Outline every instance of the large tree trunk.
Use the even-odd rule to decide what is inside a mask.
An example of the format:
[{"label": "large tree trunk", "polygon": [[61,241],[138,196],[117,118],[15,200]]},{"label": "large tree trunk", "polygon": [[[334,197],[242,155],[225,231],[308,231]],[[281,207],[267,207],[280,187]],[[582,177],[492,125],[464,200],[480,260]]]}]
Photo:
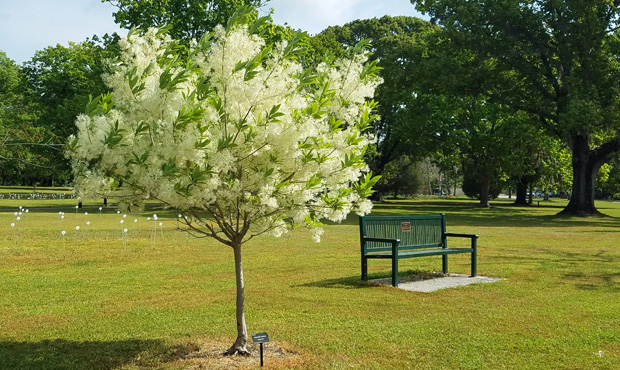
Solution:
[{"label": "large tree trunk", "polygon": [[594,204],[596,180],[598,174],[598,170],[605,161],[608,155],[619,150],[619,145],[618,139],[608,142],[593,150],[589,150],[589,142],[585,136],[577,135],[571,139],[571,143],[573,174],[573,185],[570,200],[567,206],[559,214],[566,215],[587,216],[600,215]]},{"label": "large tree trunk", "polygon": [[527,198],[527,182],[524,177],[522,177],[518,179],[516,187],[516,199],[514,203],[512,204],[519,206],[526,206],[528,205]]},{"label": "large tree trunk", "polygon": [[241,242],[237,243],[233,243],[232,247],[234,252],[236,283],[236,315],[237,337],[236,341],[228,350],[224,352],[224,355],[240,355],[249,356],[249,352],[246,347],[248,339],[248,335],[244,311],[244,285],[242,261],[241,250]]},{"label": "large tree trunk", "polygon": [[489,208],[490,206],[489,200],[490,196],[489,197],[490,181],[491,177],[490,174],[483,174],[481,177],[480,201],[479,205],[481,206],[479,207],[484,207]]}]

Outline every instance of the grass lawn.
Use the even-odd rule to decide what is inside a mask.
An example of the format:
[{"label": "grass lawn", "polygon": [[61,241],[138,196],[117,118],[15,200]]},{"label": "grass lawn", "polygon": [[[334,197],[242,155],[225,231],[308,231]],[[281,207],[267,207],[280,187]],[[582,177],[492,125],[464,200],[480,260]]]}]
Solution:
[{"label": "grass lawn", "polygon": [[[243,252],[246,284],[246,316],[249,333],[268,332],[271,342],[267,344],[266,369],[617,369],[620,361],[620,204],[603,202],[597,205],[608,217],[582,219],[555,217],[566,201],[555,199],[530,208],[511,207],[508,200],[496,201],[491,209],[477,209],[475,202],[458,199],[435,199],[375,205],[373,214],[447,214],[448,232],[479,233],[478,275],[506,278],[498,283],[472,285],[429,293],[416,293],[385,286],[374,286],[360,282],[359,234],[356,215],[342,224],[328,225],[321,244],[315,244],[303,230],[279,239],[264,236],[249,243]],[[214,241],[189,237],[178,229],[172,213],[159,210],[123,217],[111,209],[88,208],[89,216],[67,205],[64,220],[57,213],[64,210],[33,208],[41,203],[19,203],[30,211],[12,228],[18,205],[0,199],[0,285],[0,369],[161,369],[258,367],[257,353],[251,362],[226,362],[208,354],[231,346],[236,335],[234,317],[235,282],[232,251]],[[429,271],[442,269],[440,256],[400,260],[401,271]],[[469,254],[450,256],[450,272],[469,273]],[[369,261],[369,272],[376,277],[389,277],[390,261]],[[156,211],[163,226],[145,219]],[[124,226],[128,228],[125,247],[121,237]]]}]

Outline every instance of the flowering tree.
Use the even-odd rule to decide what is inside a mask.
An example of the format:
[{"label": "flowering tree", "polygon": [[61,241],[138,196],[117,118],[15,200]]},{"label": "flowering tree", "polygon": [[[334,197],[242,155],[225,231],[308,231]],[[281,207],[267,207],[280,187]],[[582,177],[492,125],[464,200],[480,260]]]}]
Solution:
[{"label": "flowering tree", "polygon": [[69,138],[68,151],[73,163],[76,190],[79,196],[100,195],[111,196],[113,179],[121,180],[122,186],[112,192],[128,205],[138,205],[145,199],[156,199],[188,216],[185,221],[192,232],[211,237],[232,248],[234,252],[237,293],[237,340],[225,354],[246,354],[247,332],[244,314],[244,287],[241,252],[242,245],[257,235],[268,234],[279,236],[295,227],[306,226],[318,242],[322,233],[320,219],[342,222],[351,210],[363,215],[370,211],[372,205],[367,199],[377,178],[372,177],[363,161],[366,148],[373,140],[368,132],[376,103],[368,101],[380,81],[375,63],[366,64],[363,44],[352,49],[348,59],[326,61],[313,68],[303,68],[294,56],[301,51],[296,40],[270,45],[254,32],[262,19],[250,25],[230,23],[227,28],[220,26],[187,49],[163,32],[153,29],[137,34],[133,32],[121,40],[122,56],[105,80],[114,94],[93,99],[84,114],[77,118],[78,135]]}]

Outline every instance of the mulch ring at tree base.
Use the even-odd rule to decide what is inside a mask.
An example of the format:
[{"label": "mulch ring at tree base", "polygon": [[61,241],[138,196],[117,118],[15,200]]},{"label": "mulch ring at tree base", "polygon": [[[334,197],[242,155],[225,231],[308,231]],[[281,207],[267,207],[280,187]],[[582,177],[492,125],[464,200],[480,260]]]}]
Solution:
[{"label": "mulch ring at tree base", "polygon": [[[250,356],[222,356],[227,346],[222,343],[203,341],[191,346],[192,350],[180,356],[175,362],[184,368],[193,370],[202,369],[212,369],[216,370],[233,369],[255,369],[260,367],[260,344],[248,344],[247,349],[251,352]],[[302,354],[302,351],[292,349],[288,346],[284,344],[276,342],[263,343],[263,355],[264,367],[270,369],[279,369],[302,368],[314,362],[311,356]]]}]

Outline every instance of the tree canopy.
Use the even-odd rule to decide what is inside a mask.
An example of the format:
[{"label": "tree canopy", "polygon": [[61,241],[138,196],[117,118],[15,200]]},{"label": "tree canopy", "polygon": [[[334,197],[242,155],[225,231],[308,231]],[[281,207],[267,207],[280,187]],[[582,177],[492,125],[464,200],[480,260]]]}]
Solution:
[{"label": "tree canopy", "polygon": [[[70,138],[68,149],[73,162],[76,190],[80,197],[92,195],[120,196],[123,204],[136,205],[147,199],[158,199],[188,217],[184,219],[193,232],[213,238],[233,249],[237,275],[237,340],[228,353],[246,353],[247,332],[244,315],[241,246],[255,236],[267,233],[278,236],[293,228],[307,225],[318,242],[322,233],[319,220],[343,221],[350,211],[367,214],[373,205],[367,200],[377,179],[371,176],[363,160],[367,146],[374,140],[370,132],[376,104],[369,100],[380,81],[375,64],[365,64],[364,42],[352,48],[346,59],[332,59],[304,69],[294,56],[303,51],[295,41],[270,44],[257,34],[261,20],[248,26],[229,24],[228,28],[218,26],[189,50],[189,60],[183,56],[180,42],[153,28],[142,34],[130,34],[120,42],[122,56],[104,80],[114,95],[103,95],[91,101],[86,113],[77,118],[78,135]],[[118,179],[123,181],[120,188],[112,189],[111,184]]]},{"label": "tree canopy", "polygon": [[46,164],[46,158],[38,154],[37,145],[44,145],[46,136],[43,128],[36,126],[36,109],[28,97],[27,88],[24,83],[24,75],[18,65],[7,57],[5,53],[0,51],[0,180],[4,183],[9,180],[16,181],[29,181],[33,176],[32,172],[42,168],[41,164]]},{"label": "tree canopy", "polygon": [[219,24],[226,24],[229,18],[242,6],[257,8],[265,4],[270,0],[171,0],[161,1],[139,0],[100,0],[111,4],[118,9],[114,14],[115,22],[125,29],[136,28],[147,29],[151,27],[169,27],[169,34],[175,39],[188,41],[193,39],[197,40],[201,38],[203,34],[212,30]]},{"label": "tree canopy", "polygon": [[[55,144],[64,144],[66,137],[76,132],[75,119],[84,109],[89,100],[89,95],[94,94],[98,95],[107,91],[101,76],[105,71],[106,60],[115,58],[118,53],[116,43],[118,35],[100,37],[96,36],[79,43],[71,43],[67,46],[60,45],[52,46],[36,52],[32,59],[24,63],[23,70],[26,95],[31,104],[31,110],[37,113],[33,125],[44,128],[49,142]],[[45,171],[42,175],[68,179],[70,174],[70,167],[61,150],[55,150],[48,147],[42,147],[37,150],[47,161]]]},{"label": "tree canopy", "polygon": [[427,123],[425,114],[428,110],[428,102],[419,93],[419,67],[426,48],[424,38],[435,29],[429,22],[413,17],[395,17],[385,16],[379,19],[356,20],[341,26],[329,27],[313,38],[311,42],[318,56],[328,52],[341,56],[345,49],[366,38],[373,45],[371,58],[381,69],[380,74],[384,81],[376,90],[375,99],[381,103],[378,108],[380,118],[374,126],[375,133],[378,139],[377,146],[378,157],[374,159],[372,164],[377,170],[384,168],[386,164],[404,154],[411,160],[417,160],[427,155],[430,142],[419,138],[430,138],[432,129]]},{"label": "tree canopy", "polygon": [[483,92],[489,99],[537,116],[537,123],[551,135],[566,142],[572,153],[573,175],[574,180],[571,200],[564,213],[586,215],[598,213],[594,206],[595,179],[599,168],[620,146],[617,130],[619,125],[618,48],[619,9],[617,1],[543,0],[530,1],[508,0],[481,1],[451,0],[412,0],[419,10],[427,14],[447,31],[444,39],[456,52],[471,51],[464,63],[474,62],[485,67],[485,72],[480,75],[484,88]]}]

